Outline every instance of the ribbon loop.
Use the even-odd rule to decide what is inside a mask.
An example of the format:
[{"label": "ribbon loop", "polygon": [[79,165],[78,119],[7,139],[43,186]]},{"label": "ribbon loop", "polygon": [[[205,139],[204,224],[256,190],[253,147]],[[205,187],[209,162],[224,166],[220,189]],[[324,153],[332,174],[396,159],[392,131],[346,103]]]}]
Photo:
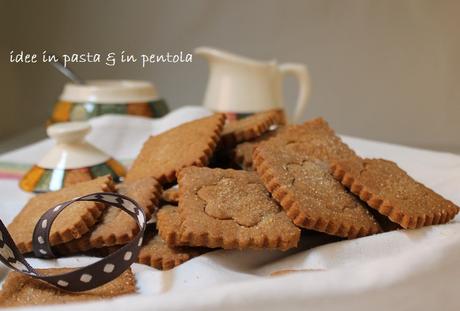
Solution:
[{"label": "ribbon loop", "polygon": [[100,193],[95,193],[79,197],[69,201],[61,203],[51,208],[41,216],[35,227],[33,234],[33,249],[35,256],[43,258],[54,258],[55,256],[49,242],[49,237],[52,225],[58,215],[67,207],[75,202],[86,201],[93,201],[102,203],[119,208],[134,218],[140,229],[136,236],[131,241],[108,256],[94,263],[63,274],[55,275],[43,275],[36,270],[28,263],[20,252],[10,235],[5,225],[0,221],[0,260],[7,266],[16,271],[44,281],[64,290],[77,292],[89,290],[95,288],[111,281],[123,273],[136,260],[142,244],[142,239],[146,226],[146,219],[144,211],[140,208],[136,201],[126,196],[116,193],[111,193],[104,192]]}]

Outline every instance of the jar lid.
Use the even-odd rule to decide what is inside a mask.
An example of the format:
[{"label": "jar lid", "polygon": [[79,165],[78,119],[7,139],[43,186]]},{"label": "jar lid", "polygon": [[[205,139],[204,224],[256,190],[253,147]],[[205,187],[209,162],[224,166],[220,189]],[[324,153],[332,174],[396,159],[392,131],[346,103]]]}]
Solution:
[{"label": "jar lid", "polygon": [[91,128],[90,124],[87,122],[68,122],[51,125],[47,129],[47,135],[57,142],[50,151],[39,161],[37,165],[46,169],[73,169],[87,167],[99,164],[108,160],[110,156],[92,145],[85,141],[85,136],[90,132]]},{"label": "jar lid", "polygon": [[124,80],[91,80],[84,84],[66,83],[59,100],[80,103],[90,102],[103,104],[132,103],[148,102],[158,99],[158,94],[154,85],[150,82],[146,81]]},{"label": "jar lid", "polygon": [[52,125],[47,128],[47,133],[56,143],[48,153],[24,175],[19,184],[23,190],[32,192],[40,192],[55,191],[72,184],[110,174],[115,181],[119,181],[126,173],[125,169],[122,164],[94,146],[85,141],[85,137],[90,131],[92,126],[87,122],[67,122]]}]

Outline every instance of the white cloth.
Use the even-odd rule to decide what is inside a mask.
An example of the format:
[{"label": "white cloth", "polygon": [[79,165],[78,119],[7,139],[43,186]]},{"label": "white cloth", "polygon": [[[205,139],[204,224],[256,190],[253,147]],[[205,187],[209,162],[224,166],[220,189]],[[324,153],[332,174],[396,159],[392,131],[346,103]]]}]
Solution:
[{"label": "white cloth", "polygon": [[[306,236],[307,245],[299,249],[286,252],[272,251],[215,251],[193,259],[170,271],[163,272],[141,265],[134,265],[139,294],[103,301],[86,303],[85,310],[183,310],[281,310],[418,310],[460,310],[457,288],[460,284],[460,224],[458,217],[449,224],[424,228],[416,230],[401,230],[358,239],[327,244],[309,249],[308,244],[314,245],[316,240],[321,239],[318,235]],[[460,156],[347,137],[342,138],[362,156],[386,158],[395,161],[411,175],[458,205],[460,204]],[[186,108],[174,112],[163,120],[158,121],[118,116],[105,116],[91,121],[93,128],[89,140],[115,157],[121,159],[133,158],[149,133],[157,133],[175,124],[207,114],[206,110]],[[29,197],[17,189],[16,181],[0,180],[0,217],[8,224]],[[35,162],[52,144],[46,140],[0,157],[0,161]],[[47,261],[33,259],[33,264],[41,266],[79,266],[95,259],[76,257]],[[298,272],[276,276],[270,276],[274,272],[287,269],[304,270]],[[65,305],[66,310],[82,310],[82,304]],[[59,309],[63,306],[45,306],[36,309],[50,310]],[[4,267],[0,276],[7,274]]]}]

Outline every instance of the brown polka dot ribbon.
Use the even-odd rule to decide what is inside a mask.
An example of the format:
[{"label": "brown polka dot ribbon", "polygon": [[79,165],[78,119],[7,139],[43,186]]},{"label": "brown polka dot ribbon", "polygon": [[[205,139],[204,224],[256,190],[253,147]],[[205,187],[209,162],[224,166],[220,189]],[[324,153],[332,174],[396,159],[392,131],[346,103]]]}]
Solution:
[{"label": "brown polka dot ribbon", "polygon": [[35,256],[43,258],[54,258],[49,239],[50,231],[52,224],[58,215],[68,206],[76,202],[83,201],[92,201],[104,203],[121,209],[134,218],[138,225],[140,230],[133,240],[108,256],[94,263],[63,274],[55,275],[44,275],[37,271],[28,263],[20,252],[4,224],[0,220],[0,260],[7,266],[16,271],[44,281],[64,290],[76,292],[89,290],[100,286],[116,278],[129,268],[138,256],[146,226],[146,220],[144,212],[135,201],[128,197],[117,193],[95,193],[75,198],[75,199],[56,205],[43,214],[37,223],[33,235],[33,249]]}]

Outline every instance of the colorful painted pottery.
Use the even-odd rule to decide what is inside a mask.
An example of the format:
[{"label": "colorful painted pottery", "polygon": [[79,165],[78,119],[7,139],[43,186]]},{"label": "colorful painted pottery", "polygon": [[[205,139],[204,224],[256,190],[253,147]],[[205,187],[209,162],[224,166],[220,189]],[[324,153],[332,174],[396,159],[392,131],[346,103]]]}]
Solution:
[{"label": "colorful painted pottery", "polygon": [[85,84],[78,84],[70,83],[66,84],[62,93],[58,101],[55,105],[49,124],[72,121],[83,121],[98,116],[106,114],[122,114],[142,116],[152,118],[158,118],[163,116],[169,112],[168,106],[164,100],[158,96],[155,86],[151,82],[141,81],[117,80],[96,80],[89,81]]},{"label": "colorful painted pottery", "polygon": [[231,117],[239,118],[258,112],[275,109],[285,109],[283,97],[283,78],[287,75],[294,75],[299,80],[299,92],[293,116],[290,118],[294,122],[299,122],[303,116],[307,105],[310,93],[310,77],[306,66],[302,64],[291,63],[279,64],[275,61],[263,62],[207,47],[195,48],[195,53],[206,58],[209,64],[209,77],[203,105],[213,111],[225,113]]},{"label": "colorful painted pottery", "polygon": [[55,140],[56,144],[45,156],[24,175],[20,182],[20,187],[24,190],[30,192],[42,192],[55,191],[69,185],[88,180],[105,175],[110,174],[115,181],[120,181],[121,177],[125,176],[125,168],[120,163],[92,145],[85,141],[84,137],[88,134],[91,128],[89,123],[85,122],[67,122],[52,125],[48,127],[47,132],[49,136]]}]

